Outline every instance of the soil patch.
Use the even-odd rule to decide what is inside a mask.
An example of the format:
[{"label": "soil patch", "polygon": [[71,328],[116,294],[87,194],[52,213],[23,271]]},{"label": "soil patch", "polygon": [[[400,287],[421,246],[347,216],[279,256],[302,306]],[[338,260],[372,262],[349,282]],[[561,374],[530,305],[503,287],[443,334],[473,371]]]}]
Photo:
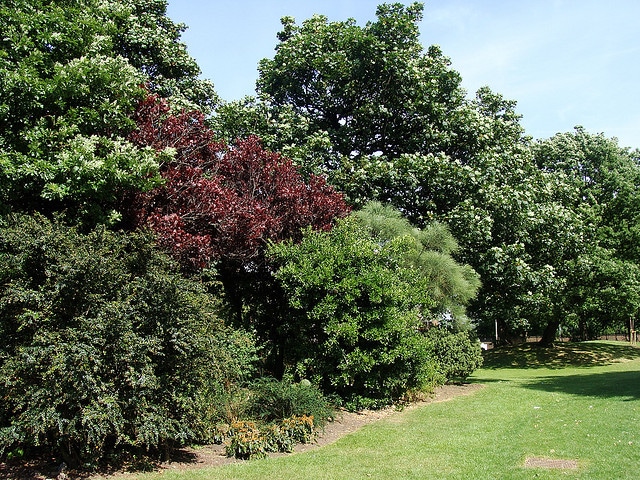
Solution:
[{"label": "soil patch", "polygon": [[578,469],[578,463],[574,460],[557,459],[553,459],[541,457],[528,457],[525,461],[525,467],[530,468],[564,469]]}]

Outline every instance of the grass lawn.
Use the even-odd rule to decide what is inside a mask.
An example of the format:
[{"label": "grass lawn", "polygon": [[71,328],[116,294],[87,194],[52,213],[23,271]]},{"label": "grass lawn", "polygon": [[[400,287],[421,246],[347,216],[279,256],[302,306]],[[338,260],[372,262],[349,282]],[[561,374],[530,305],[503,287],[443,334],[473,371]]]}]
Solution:
[{"label": "grass lawn", "polygon": [[[485,366],[470,379],[486,386],[474,394],[405,411],[371,424],[331,445],[305,453],[187,472],[140,475],[137,479],[363,479],[557,479],[640,479],[640,349],[616,342],[588,342],[579,344],[562,344],[552,350],[526,346],[515,349],[490,351],[486,353]],[[565,461],[561,465],[568,468],[551,468],[555,461]],[[528,460],[544,466],[524,466]]]}]

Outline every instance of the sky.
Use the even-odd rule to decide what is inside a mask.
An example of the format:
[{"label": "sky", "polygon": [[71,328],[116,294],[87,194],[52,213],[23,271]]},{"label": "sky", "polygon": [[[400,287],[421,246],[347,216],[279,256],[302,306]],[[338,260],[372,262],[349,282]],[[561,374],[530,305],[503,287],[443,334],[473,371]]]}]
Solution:
[{"label": "sky", "polygon": [[[425,0],[424,19],[419,25],[424,48],[437,43],[462,77],[462,84],[471,97],[479,87],[486,85],[507,99],[517,101],[517,111],[527,134],[537,139],[548,138],[559,132],[568,132],[580,124],[590,133],[616,137],[622,147],[640,148],[640,0]],[[376,6],[384,0],[168,0],[168,15],[174,22],[187,24],[182,39],[202,70],[202,77],[212,81],[218,94],[229,102],[255,93],[258,60],[273,57],[282,16],[294,16],[298,25],[316,13],[327,16],[330,21],[343,21],[351,17],[361,26],[375,19]],[[407,5],[412,1],[394,0]]]}]

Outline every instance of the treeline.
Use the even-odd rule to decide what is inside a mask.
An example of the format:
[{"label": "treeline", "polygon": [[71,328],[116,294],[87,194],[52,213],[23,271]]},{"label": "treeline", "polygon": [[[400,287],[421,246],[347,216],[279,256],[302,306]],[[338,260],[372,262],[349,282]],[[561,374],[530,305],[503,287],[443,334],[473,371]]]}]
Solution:
[{"label": "treeline", "polygon": [[[514,103],[484,87],[470,100],[449,60],[436,46],[424,50],[417,32],[423,5],[380,5],[376,21],[363,26],[315,16],[299,25],[285,16],[274,57],[260,62],[256,96],[232,102],[221,101],[180,42],[181,27],[166,17],[166,0],[105,2],[94,0],[63,2],[14,0],[0,7],[0,339],[0,454],[7,459],[44,451],[76,467],[119,461],[141,454],[169,455],[172,448],[188,443],[227,441],[229,454],[250,457],[306,440],[330,416],[330,405],[359,410],[409,400],[447,381],[463,379],[481,364],[478,336],[491,336],[497,325],[501,341],[514,341],[526,333],[541,334],[548,345],[559,331],[586,340],[636,316],[640,299],[638,235],[638,154],[580,128],[536,143],[524,134]],[[241,438],[259,438],[258,446],[245,444]],[[256,437],[251,420],[264,426]]]}]

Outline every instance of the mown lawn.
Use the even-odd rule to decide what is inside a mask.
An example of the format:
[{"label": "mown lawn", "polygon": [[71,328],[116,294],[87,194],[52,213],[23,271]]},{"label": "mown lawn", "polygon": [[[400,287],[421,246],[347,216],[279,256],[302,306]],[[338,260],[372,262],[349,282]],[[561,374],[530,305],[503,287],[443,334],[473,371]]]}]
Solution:
[{"label": "mown lawn", "polygon": [[[140,475],[137,479],[362,479],[370,478],[401,479],[635,479],[640,478],[640,349],[616,342],[589,342],[578,344],[563,344],[553,350],[539,349],[531,346],[487,352],[484,367],[470,379],[486,386],[474,394],[405,411],[365,427],[331,445],[305,453],[188,472]],[[527,458],[550,465],[554,460],[564,460],[566,468],[526,467]]]}]

